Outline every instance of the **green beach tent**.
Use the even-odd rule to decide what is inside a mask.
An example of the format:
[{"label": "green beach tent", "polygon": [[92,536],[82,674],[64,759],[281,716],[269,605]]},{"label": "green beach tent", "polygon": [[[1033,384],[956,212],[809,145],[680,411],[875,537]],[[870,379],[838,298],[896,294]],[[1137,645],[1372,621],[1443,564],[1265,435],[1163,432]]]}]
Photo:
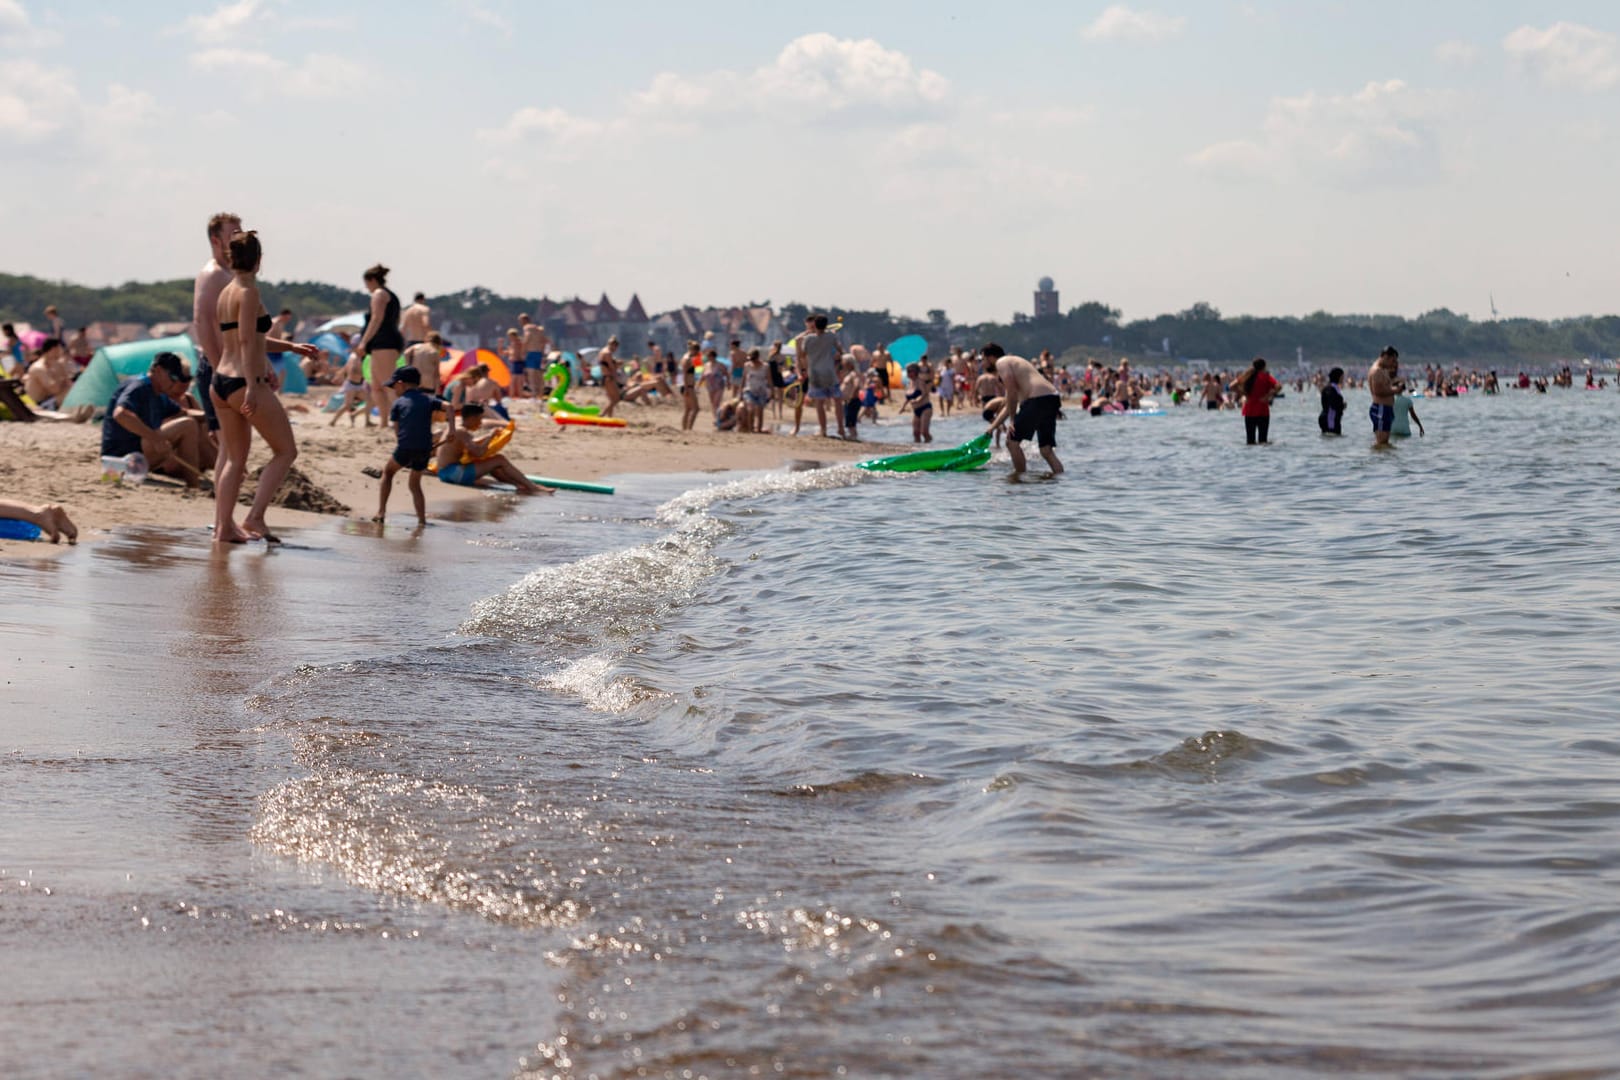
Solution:
[{"label": "green beach tent", "polygon": [[109,346],[98,349],[84,371],[74,383],[61,407],[65,412],[86,404],[101,410],[109,404],[119,385],[128,378],[144,375],[150,368],[153,356],[165,351],[178,353],[194,373],[197,362],[196,348],[189,335],[182,335]]}]

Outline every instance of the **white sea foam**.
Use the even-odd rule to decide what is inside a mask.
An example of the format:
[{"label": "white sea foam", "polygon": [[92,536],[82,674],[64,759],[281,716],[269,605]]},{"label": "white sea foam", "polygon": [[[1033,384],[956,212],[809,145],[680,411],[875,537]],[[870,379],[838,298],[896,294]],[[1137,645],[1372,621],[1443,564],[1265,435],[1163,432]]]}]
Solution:
[{"label": "white sea foam", "polygon": [[659,691],[640,685],[631,678],[615,673],[622,654],[617,652],[598,652],[569,663],[541,679],[541,684],[549,688],[577,696],[593,711],[623,713],[640,703],[661,695]]},{"label": "white sea foam", "polygon": [[846,465],[794,473],[769,473],[689,491],[657,508],[655,522],[671,530],[658,540],[627,549],[593,555],[569,564],[534,570],[502,594],[477,602],[460,632],[536,642],[576,643],[633,638],[643,634],[661,614],[693,594],[700,584],[724,567],[712,552],[732,527],[706,513],[714,505],[772,494],[832,489],[860,482],[866,475]]}]

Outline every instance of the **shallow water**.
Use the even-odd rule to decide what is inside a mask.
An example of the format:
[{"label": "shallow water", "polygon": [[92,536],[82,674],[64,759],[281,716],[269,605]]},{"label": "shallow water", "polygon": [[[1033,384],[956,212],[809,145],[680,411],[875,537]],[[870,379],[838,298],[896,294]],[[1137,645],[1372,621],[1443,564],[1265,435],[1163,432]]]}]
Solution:
[{"label": "shallow water", "polygon": [[[1342,441],[1318,437],[1309,400],[1280,402],[1271,447],[1246,448],[1234,414],[1072,419],[1059,427],[1066,478],[1010,484],[1002,461],[982,473],[872,477],[846,467],[760,476],[628,478],[614,500],[568,495],[451,526],[305,533],[297,550],[232,553],[227,572],[197,534],[132,533],[52,564],[1,567],[0,654],[9,664],[0,764],[0,953],[17,973],[0,991],[0,1039],[23,1074],[301,1071],[317,1075],[810,1076],[1613,1076],[1620,1056],[1619,754],[1613,650],[1620,594],[1606,561],[1615,526],[1616,395],[1569,392],[1419,402],[1430,435],[1374,455],[1362,419]],[[976,433],[964,419],[934,425],[942,445]],[[111,642],[148,636],[144,657]]]}]

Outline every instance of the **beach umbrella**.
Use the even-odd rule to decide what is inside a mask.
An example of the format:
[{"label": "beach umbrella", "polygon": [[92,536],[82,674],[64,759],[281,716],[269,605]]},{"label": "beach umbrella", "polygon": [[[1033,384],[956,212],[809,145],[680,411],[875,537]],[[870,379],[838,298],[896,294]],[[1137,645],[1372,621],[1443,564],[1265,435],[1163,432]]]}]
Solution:
[{"label": "beach umbrella", "polygon": [[367,313],[363,311],[341,316],[331,319],[317,327],[317,333],[342,329],[359,330],[365,325]]},{"label": "beach umbrella", "polygon": [[888,348],[891,359],[903,369],[926,354],[928,346],[927,341],[922,335],[910,334],[896,339]]},{"label": "beach umbrella", "polygon": [[41,348],[48,335],[42,331],[31,329],[18,332],[18,339],[29,351],[36,351]]}]

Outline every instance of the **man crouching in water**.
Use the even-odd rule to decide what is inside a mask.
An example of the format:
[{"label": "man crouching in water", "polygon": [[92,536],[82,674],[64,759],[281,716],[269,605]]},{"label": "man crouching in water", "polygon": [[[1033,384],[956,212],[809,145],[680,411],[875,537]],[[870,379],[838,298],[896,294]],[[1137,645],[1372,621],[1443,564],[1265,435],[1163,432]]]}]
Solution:
[{"label": "man crouching in water", "polygon": [[1027,463],[1021,444],[1033,436],[1037,438],[1039,452],[1050,468],[1052,477],[1061,474],[1065,469],[1055,453],[1055,431],[1062,400],[1053,384],[1026,359],[1007,355],[999,345],[990,342],[981,349],[985,373],[997,375],[1004,394],[1000,409],[990,421],[987,433],[994,433],[1011,417],[1012,425],[1008,435],[1008,447],[1014,467],[1013,475],[1018,476],[1026,471]]}]

